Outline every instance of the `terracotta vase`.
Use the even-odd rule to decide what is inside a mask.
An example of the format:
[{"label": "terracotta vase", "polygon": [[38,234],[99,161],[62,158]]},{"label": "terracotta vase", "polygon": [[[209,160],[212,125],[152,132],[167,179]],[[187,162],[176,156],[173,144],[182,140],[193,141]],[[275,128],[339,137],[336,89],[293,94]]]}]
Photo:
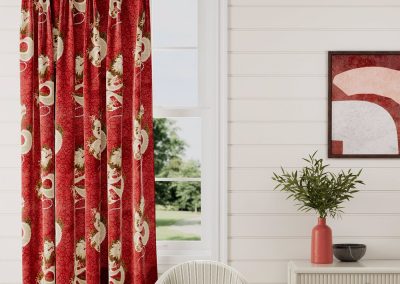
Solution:
[{"label": "terracotta vase", "polygon": [[333,261],[332,237],[332,232],[329,226],[326,225],[326,218],[318,218],[318,224],[313,228],[312,233],[311,256],[311,262],[317,264],[331,264]]}]

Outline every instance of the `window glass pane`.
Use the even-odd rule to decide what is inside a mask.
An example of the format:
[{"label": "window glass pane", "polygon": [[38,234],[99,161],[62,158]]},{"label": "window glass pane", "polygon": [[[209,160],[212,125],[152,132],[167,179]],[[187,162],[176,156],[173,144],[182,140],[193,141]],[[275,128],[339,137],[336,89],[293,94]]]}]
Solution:
[{"label": "window glass pane", "polygon": [[157,178],[197,178],[201,177],[201,119],[196,117],[183,118],[154,118],[155,162],[155,174]]},{"label": "window glass pane", "polygon": [[158,181],[156,184],[156,228],[157,240],[201,240],[201,182],[172,182]]},{"label": "window glass pane", "polygon": [[197,47],[197,20],[198,22],[197,13],[197,0],[152,0],[152,44],[154,49],[169,47]]},{"label": "window glass pane", "polygon": [[161,106],[174,107],[179,106],[196,106],[198,103],[198,83],[197,50],[159,50],[153,52],[153,77],[154,99],[154,106]]}]

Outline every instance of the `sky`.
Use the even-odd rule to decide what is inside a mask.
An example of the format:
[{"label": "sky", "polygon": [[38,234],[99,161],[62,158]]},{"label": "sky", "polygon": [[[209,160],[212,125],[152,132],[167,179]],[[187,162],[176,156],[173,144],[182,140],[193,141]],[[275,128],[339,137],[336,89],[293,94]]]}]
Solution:
[{"label": "sky", "polygon": [[[152,33],[151,37],[153,52],[153,84],[154,106],[165,107],[185,107],[196,106],[198,101],[198,72],[197,37],[197,0],[151,0],[152,18]],[[186,152],[186,158],[191,159],[195,159],[201,161],[201,118],[174,118],[179,129],[178,133],[188,145]]]}]

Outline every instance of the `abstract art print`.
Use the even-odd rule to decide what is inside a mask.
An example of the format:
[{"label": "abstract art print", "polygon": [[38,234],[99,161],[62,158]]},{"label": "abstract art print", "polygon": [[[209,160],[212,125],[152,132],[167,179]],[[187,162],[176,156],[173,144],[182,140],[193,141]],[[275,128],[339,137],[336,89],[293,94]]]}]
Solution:
[{"label": "abstract art print", "polygon": [[329,94],[328,121],[329,125],[328,134],[328,156],[332,158],[400,158],[400,52],[383,51],[379,52],[362,52],[346,51],[335,52],[331,51],[329,55]]}]

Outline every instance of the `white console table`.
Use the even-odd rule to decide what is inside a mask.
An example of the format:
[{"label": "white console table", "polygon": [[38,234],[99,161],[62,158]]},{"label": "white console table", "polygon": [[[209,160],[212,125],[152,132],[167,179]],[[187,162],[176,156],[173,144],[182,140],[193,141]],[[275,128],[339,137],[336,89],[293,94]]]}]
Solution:
[{"label": "white console table", "polygon": [[308,261],[291,261],[288,266],[288,283],[291,284],[400,284],[400,260],[368,260],[364,261],[348,263],[342,262],[335,262],[329,265],[318,265],[312,264]]}]

